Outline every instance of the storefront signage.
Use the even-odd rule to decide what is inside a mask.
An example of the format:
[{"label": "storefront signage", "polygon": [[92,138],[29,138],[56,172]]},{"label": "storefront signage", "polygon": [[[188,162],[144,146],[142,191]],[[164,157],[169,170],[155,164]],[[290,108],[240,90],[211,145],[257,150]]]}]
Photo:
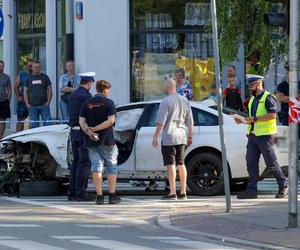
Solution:
[{"label": "storefront signage", "polygon": [[0,37],[2,37],[4,28],[4,21],[2,9],[0,9]]},{"label": "storefront signage", "polygon": [[35,13],[18,13],[18,28],[19,32],[30,30],[44,30],[46,26],[46,21],[45,12],[37,12]]},{"label": "storefront signage", "polygon": [[83,19],[83,3],[81,2],[76,2],[76,19],[80,20]]}]

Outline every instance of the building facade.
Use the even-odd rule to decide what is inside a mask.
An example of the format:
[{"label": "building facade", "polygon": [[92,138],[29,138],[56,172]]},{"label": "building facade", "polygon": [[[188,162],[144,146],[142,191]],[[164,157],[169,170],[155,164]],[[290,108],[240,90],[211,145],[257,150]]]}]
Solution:
[{"label": "building facade", "polygon": [[[162,82],[165,76],[174,75],[176,68],[184,68],[187,77],[192,85],[195,100],[201,100],[207,93],[214,79],[214,65],[212,41],[212,37],[205,27],[210,21],[210,8],[208,0],[108,0],[12,0],[3,2],[3,9],[5,18],[4,41],[4,59],[6,63],[6,70],[14,80],[19,70],[23,69],[24,63],[27,57],[37,58],[41,61],[43,69],[50,77],[53,83],[53,97],[51,108],[53,117],[59,117],[59,98],[58,83],[59,75],[64,72],[64,63],[66,59],[74,59],[77,72],[96,71],[96,78],[107,80],[113,84],[112,97],[118,105],[130,102],[157,99],[162,97]],[[243,74],[241,70],[241,79]]]}]

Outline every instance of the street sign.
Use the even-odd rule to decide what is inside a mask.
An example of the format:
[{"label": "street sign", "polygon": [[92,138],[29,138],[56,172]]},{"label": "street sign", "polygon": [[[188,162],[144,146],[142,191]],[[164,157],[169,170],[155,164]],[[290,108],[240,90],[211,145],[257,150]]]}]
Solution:
[{"label": "street sign", "polygon": [[83,3],[81,2],[76,2],[76,19],[80,20],[83,19]]},{"label": "street sign", "polygon": [[2,9],[0,9],[0,37],[2,37],[4,28],[4,21]]}]

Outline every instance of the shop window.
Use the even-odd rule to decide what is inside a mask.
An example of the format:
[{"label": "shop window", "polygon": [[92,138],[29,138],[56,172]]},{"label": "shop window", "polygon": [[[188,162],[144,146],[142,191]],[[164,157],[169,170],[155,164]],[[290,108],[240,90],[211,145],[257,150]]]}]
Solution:
[{"label": "shop window", "polygon": [[24,70],[24,66],[26,62],[27,58],[31,58],[39,60],[41,62],[42,70],[46,70],[46,42],[45,38],[46,26],[45,0],[17,0],[16,3],[16,24],[17,46],[17,54],[18,66],[17,64],[18,71]]},{"label": "shop window", "polygon": [[196,0],[192,1],[182,0],[131,0],[131,101],[140,101],[158,99],[163,98],[162,84],[165,76],[169,76],[174,77],[176,69],[183,68],[185,72],[186,79],[191,83],[193,91],[193,100],[200,100],[206,96],[214,79],[214,69],[213,52],[212,35],[207,32],[206,25],[210,23],[210,10],[209,1],[205,0]]}]

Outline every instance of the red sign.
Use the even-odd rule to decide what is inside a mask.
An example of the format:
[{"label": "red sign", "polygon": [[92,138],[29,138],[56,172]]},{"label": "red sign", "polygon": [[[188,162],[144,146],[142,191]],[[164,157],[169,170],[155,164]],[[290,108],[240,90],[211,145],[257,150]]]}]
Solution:
[{"label": "red sign", "polygon": [[289,103],[289,123],[300,123],[300,99],[298,98],[290,98]]}]

